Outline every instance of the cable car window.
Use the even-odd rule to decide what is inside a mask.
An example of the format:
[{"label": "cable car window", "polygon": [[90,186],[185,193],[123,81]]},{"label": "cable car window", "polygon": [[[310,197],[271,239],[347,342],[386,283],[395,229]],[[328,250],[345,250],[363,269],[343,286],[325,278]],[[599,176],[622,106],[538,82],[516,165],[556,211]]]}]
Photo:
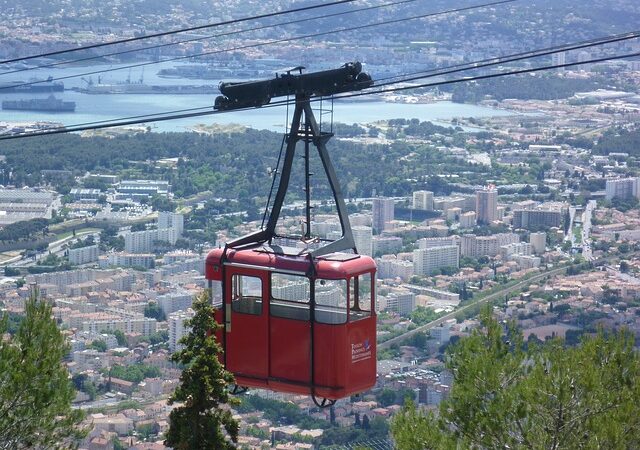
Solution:
[{"label": "cable car window", "polygon": [[315,319],[317,323],[334,324],[342,324],[347,322],[347,280],[335,280],[317,279],[315,286],[315,301],[316,305],[315,312]]},{"label": "cable car window", "polygon": [[208,290],[208,294],[211,302],[213,306],[217,309],[221,308],[223,303],[222,294],[222,282],[218,280],[209,280]]},{"label": "cable car window", "polygon": [[272,316],[291,319],[308,321],[310,317],[309,307],[310,293],[310,282],[308,277],[276,273],[271,274],[271,289],[270,312]]},{"label": "cable car window", "polygon": [[232,280],[232,309],[234,312],[257,315],[262,314],[262,279],[255,277],[240,275],[233,275]]},{"label": "cable car window", "polygon": [[352,278],[350,282],[350,311],[349,320],[354,321],[371,316],[372,291],[371,274],[367,273]]}]

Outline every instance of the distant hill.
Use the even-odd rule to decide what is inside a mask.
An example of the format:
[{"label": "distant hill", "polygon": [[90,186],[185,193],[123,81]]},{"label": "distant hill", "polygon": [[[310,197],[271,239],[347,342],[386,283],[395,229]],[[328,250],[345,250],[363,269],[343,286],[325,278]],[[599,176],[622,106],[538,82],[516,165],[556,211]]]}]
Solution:
[{"label": "distant hill", "polygon": [[[383,35],[391,39],[396,35],[411,35],[412,39],[438,41],[438,51],[464,46],[494,45],[493,40],[516,39],[524,49],[541,45],[549,45],[635,29],[640,21],[640,2],[632,0],[529,0],[451,15],[442,16],[354,33],[357,37]],[[320,3],[321,1],[264,0],[260,1],[228,0],[222,2],[206,0],[0,0],[0,17],[15,19],[22,17],[43,17],[49,24],[72,22],[107,22],[144,29],[166,29],[181,24],[186,26],[222,18],[227,19]],[[373,11],[329,19],[322,22],[301,24],[294,26],[307,32],[354,24],[354,17],[359,23],[403,17],[453,8],[470,4],[454,4],[445,0],[421,1]],[[360,2],[352,4],[308,12],[303,15],[287,16],[286,20],[367,6]]]}]

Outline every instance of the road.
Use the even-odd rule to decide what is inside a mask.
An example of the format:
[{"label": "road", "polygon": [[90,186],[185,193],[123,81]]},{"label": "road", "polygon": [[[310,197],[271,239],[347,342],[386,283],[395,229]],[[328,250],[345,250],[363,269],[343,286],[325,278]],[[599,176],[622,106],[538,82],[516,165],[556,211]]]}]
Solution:
[{"label": "road", "polygon": [[568,231],[565,237],[565,241],[570,241],[573,248],[575,245],[575,236],[573,232],[573,228],[574,224],[576,209],[573,205],[569,207],[570,221]]},{"label": "road", "polygon": [[46,252],[36,254],[35,258],[19,256],[3,261],[0,266],[10,265],[15,266],[26,266],[33,265],[36,261],[44,258],[50,253],[58,254],[64,251],[63,246],[68,243],[80,237],[84,237],[93,234],[97,242],[99,239],[100,231],[90,230],[76,232],[75,236],[69,236],[50,243]]},{"label": "road", "polygon": [[546,272],[542,272],[524,280],[520,281],[514,285],[496,292],[474,302],[464,306],[433,321],[388,340],[378,345],[377,348],[380,350],[386,349],[395,344],[399,344],[406,339],[417,333],[426,331],[438,326],[455,317],[458,313],[463,312],[470,308],[487,303],[502,297],[507,294],[521,289],[526,285],[537,282],[544,278],[557,275],[566,271],[568,267],[560,267]]},{"label": "road", "polygon": [[582,240],[581,244],[583,257],[588,261],[592,261],[593,258],[590,240],[591,222],[593,212],[597,205],[596,201],[590,200],[587,205],[583,214],[583,219]]}]

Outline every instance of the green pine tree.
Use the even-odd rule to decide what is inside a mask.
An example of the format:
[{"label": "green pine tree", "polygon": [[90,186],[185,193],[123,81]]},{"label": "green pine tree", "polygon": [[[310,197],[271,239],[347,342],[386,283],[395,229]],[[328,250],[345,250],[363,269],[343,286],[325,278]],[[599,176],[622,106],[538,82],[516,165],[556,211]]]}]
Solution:
[{"label": "green pine tree", "polygon": [[455,375],[450,397],[440,404],[439,415],[421,412],[409,403],[394,419],[391,427],[398,450],[447,449],[467,448],[484,449],[505,448],[520,449],[640,448],[640,357],[635,350],[632,336],[626,332],[598,333],[595,337],[585,337],[577,347],[566,347],[562,341],[556,339],[537,345],[526,345],[519,330],[512,326],[505,333],[502,326],[485,309],[482,319],[483,329],[460,341],[448,355],[447,367]]},{"label": "green pine tree", "polygon": [[199,449],[204,450],[219,450],[234,449],[237,441],[239,428],[238,422],[232,417],[232,411],[222,406],[236,403],[227,390],[227,386],[234,381],[233,376],[226,371],[217,358],[223,350],[216,340],[213,332],[219,327],[214,318],[214,308],[210,305],[207,293],[202,293],[192,304],[196,315],[185,324],[192,329],[181,341],[185,348],[172,355],[172,360],[185,366],[180,379],[181,383],[169,400],[169,403],[181,402],[169,415],[170,426],[166,436],[165,445],[181,450]]},{"label": "green pine tree", "polygon": [[8,323],[6,315],[0,321],[0,449],[42,448],[53,449],[62,449],[77,448],[79,440],[87,433],[79,425],[83,418],[83,412],[71,409],[71,403],[76,394],[67,369],[63,364],[63,359],[70,349],[52,317],[52,306],[33,295],[26,303],[24,320],[20,324],[16,334],[7,339],[1,337],[6,332]]}]

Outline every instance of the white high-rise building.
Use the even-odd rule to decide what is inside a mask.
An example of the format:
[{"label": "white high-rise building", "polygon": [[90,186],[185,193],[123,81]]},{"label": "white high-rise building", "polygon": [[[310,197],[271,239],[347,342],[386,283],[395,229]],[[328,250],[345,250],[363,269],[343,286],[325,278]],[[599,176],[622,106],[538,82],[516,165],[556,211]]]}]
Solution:
[{"label": "white high-rise building", "polygon": [[498,254],[501,246],[519,242],[520,238],[518,234],[512,233],[500,233],[489,236],[477,236],[473,234],[468,234],[462,235],[460,243],[460,252],[461,256],[472,257],[477,257],[488,256],[492,257]]},{"label": "white high-rise building", "polygon": [[[558,53],[553,53],[551,56],[552,61],[552,65],[562,65],[566,63],[566,52],[556,52]],[[564,68],[560,68],[557,70],[564,70]]]},{"label": "white high-rise building", "polygon": [[188,310],[175,312],[169,315],[169,350],[172,352],[178,351],[184,347],[179,342],[182,337],[189,332],[189,328],[185,326],[185,321],[191,319],[195,314],[192,309],[186,309]]},{"label": "white high-rise building", "polygon": [[372,224],[372,216],[368,214],[355,213],[349,215],[349,220],[352,226],[371,226]]},{"label": "white high-rise building", "polygon": [[394,200],[389,198],[382,198],[378,197],[373,199],[373,217],[372,221],[374,232],[379,233],[388,227],[389,223],[394,220]]},{"label": "white high-rise building", "polygon": [[434,208],[433,202],[434,194],[430,191],[423,190],[421,191],[417,191],[413,192],[413,209],[432,211]]},{"label": "white high-rise building", "polygon": [[374,255],[373,254],[372,245],[372,228],[367,226],[353,226],[352,231],[356,248],[359,254],[370,256]]},{"label": "white high-rise building", "polygon": [[379,235],[377,236],[373,236],[372,241],[372,251],[374,255],[383,254],[387,254],[394,253],[400,251],[403,245],[402,238],[397,236],[391,236]]},{"label": "white high-rise building", "polygon": [[448,246],[454,245],[458,245],[459,238],[456,236],[450,236],[448,237],[442,237],[424,238],[417,240],[418,248],[421,249]]},{"label": "white high-rise building", "polygon": [[158,305],[167,316],[177,311],[182,311],[192,307],[194,297],[191,293],[184,291],[177,292],[172,292],[158,296],[156,300]]},{"label": "white high-rise building", "polygon": [[413,252],[414,273],[417,275],[429,275],[438,269],[451,267],[458,268],[459,266],[459,247],[456,245],[447,245],[449,246],[434,247],[415,250]]},{"label": "white high-rise building", "polygon": [[477,222],[480,224],[489,224],[498,219],[497,203],[498,195],[497,189],[493,186],[489,186],[484,189],[476,191],[476,206]]},{"label": "white high-rise building", "polygon": [[167,242],[172,245],[174,245],[181,234],[179,233],[177,228],[162,228],[164,229],[137,231],[124,233],[125,247],[125,251],[129,253],[151,253],[154,249],[154,243],[157,241]]},{"label": "white high-rise building", "polygon": [[474,211],[470,211],[460,215],[459,220],[461,229],[462,228],[472,228],[475,226],[476,222],[476,214]]},{"label": "white high-rise building", "polygon": [[605,193],[607,200],[611,200],[614,198],[628,199],[633,197],[640,198],[640,178],[625,178],[623,179],[610,179],[606,180]]},{"label": "white high-rise building", "polygon": [[538,232],[534,233],[532,232],[529,237],[532,248],[534,254],[539,255],[544,253],[546,249],[546,232]]},{"label": "white high-rise building", "polygon": [[76,265],[80,265],[98,261],[99,251],[98,245],[92,245],[88,246],[79,248],[69,249],[68,254],[68,258],[70,263]]},{"label": "white high-rise building", "polygon": [[387,311],[396,312],[402,315],[408,315],[415,310],[416,305],[415,300],[415,294],[409,290],[403,289],[397,289],[385,296],[379,296],[378,309]]},{"label": "white high-rise building", "polygon": [[377,277],[380,279],[387,279],[400,278],[405,281],[409,280],[413,274],[413,264],[411,261],[403,260],[398,260],[394,255],[387,255],[381,258],[376,258],[377,272]]},{"label": "white high-rise building", "polygon": [[170,212],[159,212],[158,215],[157,226],[159,230],[172,228],[176,229],[176,232],[179,238],[182,234],[184,229],[184,218],[183,214],[178,214]]}]

